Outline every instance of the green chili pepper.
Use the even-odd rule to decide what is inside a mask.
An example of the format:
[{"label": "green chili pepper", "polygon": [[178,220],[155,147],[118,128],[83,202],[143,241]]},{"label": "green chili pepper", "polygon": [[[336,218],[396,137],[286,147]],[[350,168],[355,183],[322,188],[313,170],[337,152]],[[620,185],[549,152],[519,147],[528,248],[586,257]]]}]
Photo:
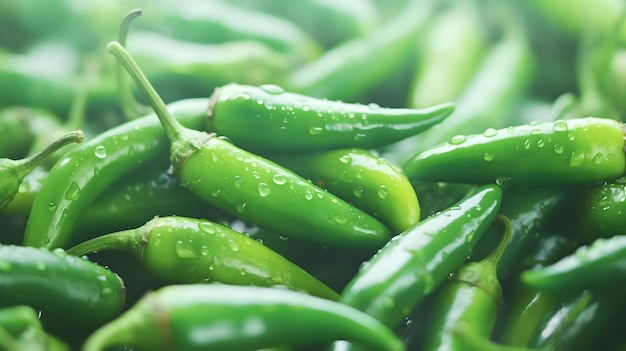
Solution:
[{"label": "green chili pepper", "polygon": [[109,51],[121,62],[150,101],[171,142],[171,162],[184,187],[211,204],[231,214],[285,236],[294,236],[332,246],[363,247],[380,247],[389,239],[390,233],[388,228],[374,218],[333,195],[322,190],[304,179],[272,162],[241,149],[211,134],[184,127],[173,119],[160,97],[127,51],[117,42],[111,42],[108,46]]},{"label": "green chili pepper", "polygon": [[586,242],[592,242],[596,239],[601,238],[606,238],[617,235],[625,235],[624,222],[624,214],[626,214],[626,184],[619,181],[604,184],[596,186],[586,192],[584,200],[579,211],[581,231]]},{"label": "green chili pepper", "polygon": [[121,250],[129,252],[139,260],[150,271],[157,276],[176,283],[193,283],[218,282],[235,285],[249,285],[266,286],[283,285],[294,290],[298,290],[329,299],[337,300],[339,295],[306,272],[283,257],[252,238],[221,225],[206,220],[176,216],[174,217],[157,217],[139,228],[127,230],[98,237],[82,243],[69,249],[68,253],[78,256],[103,250]]},{"label": "green chili pepper", "polygon": [[2,245],[0,249],[0,285],[3,293],[0,297],[0,306],[27,305],[42,311],[42,321],[45,328],[53,332],[65,335],[84,335],[119,314],[124,306],[124,285],[119,277],[107,269],[85,259],[67,255],[62,249],[50,251],[46,249],[11,245]]},{"label": "green chili pepper", "polygon": [[383,108],[376,105],[365,105],[326,100],[284,91],[281,87],[274,85],[263,85],[259,87],[236,84],[230,84],[216,89],[211,97],[212,107],[209,113],[209,130],[229,138],[236,145],[249,150],[297,152],[353,147],[371,148],[383,146],[417,134],[440,122],[453,112],[454,104],[447,103],[422,109]]},{"label": "green chili pepper", "polygon": [[[197,218],[204,218],[214,221],[226,220],[231,217],[202,200],[181,186],[179,179],[174,175],[171,169],[161,166],[147,169],[143,168],[137,170],[116,181],[85,210],[76,224],[78,232],[87,231],[93,234],[103,234],[136,227],[144,224],[156,215],[161,216],[167,216],[176,215]],[[111,218],[116,218],[112,222]]]},{"label": "green chili pepper", "polygon": [[3,207],[10,203],[18,192],[20,185],[25,177],[36,167],[42,163],[45,159],[55,152],[67,145],[74,142],[80,143],[83,141],[84,135],[82,131],[78,130],[66,134],[35,154],[24,159],[18,160],[14,160],[6,158],[0,159],[0,207]]},{"label": "green chili pepper", "polygon": [[26,111],[29,109],[21,107],[13,106],[4,108],[0,112],[0,157],[9,158],[20,158],[25,157],[34,138],[30,130]]},{"label": "green chili pepper", "polygon": [[486,183],[495,181],[501,184],[551,185],[579,184],[613,180],[624,175],[626,167],[626,157],[624,153],[624,129],[620,122],[608,119],[589,117],[576,119],[508,127],[500,130],[488,129],[482,134],[455,137],[446,143],[435,146],[413,156],[405,164],[404,169],[409,179],[420,180],[478,183]]},{"label": "green chili pepper", "polygon": [[103,350],[110,346],[125,345],[144,349],[175,350],[195,350],[218,349],[222,350],[257,349],[270,346],[289,345],[301,345],[313,342],[327,342],[338,339],[346,339],[374,350],[404,350],[403,345],[390,330],[366,314],[339,303],[288,290],[261,287],[217,285],[177,285],[165,287],[147,295],[117,319],[103,326],[89,337],[84,346],[83,351]]},{"label": "green chili pepper", "polygon": [[[553,227],[557,225],[564,229],[561,219],[564,214],[573,211],[573,205],[578,199],[580,191],[567,187],[542,187],[538,188],[520,187],[512,187],[504,190],[502,203],[499,213],[510,219],[512,229],[510,240],[498,265],[498,277],[502,279],[508,276],[516,277],[522,269],[528,268],[529,250],[541,249],[546,232],[550,232]],[[490,229],[485,234],[474,250],[475,255],[485,253],[499,241],[499,231]],[[481,251],[484,246],[485,250]]]},{"label": "green chili pepper", "polygon": [[320,153],[308,154],[266,156],[268,158],[310,180],[315,184],[351,203],[379,219],[395,233],[400,233],[420,220],[420,209],[418,199],[412,186],[400,168],[364,149],[340,149]]},{"label": "green chili pepper", "polygon": [[615,236],[610,238],[602,238],[595,240],[592,244],[578,248],[574,253],[563,258],[559,261],[539,269],[527,270],[521,273],[520,279],[528,286],[539,290],[554,291],[563,291],[575,289],[595,289],[619,286],[624,284],[624,270],[626,266],[626,236]]},{"label": "green chili pepper", "polygon": [[[331,48],[351,39],[363,36],[373,32],[379,25],[379,13],[371,0],[349,0],[340,2],[324,0],[305,0],[295,3],[272,0],[238,0],[233,3],[241,7],[269,14],[283,18],[296,24],[306,32],[311,34],[325,48]],[[194,4],[199,1],[191,1],[190,4]],[[322,18],[324,25],[319,25]]]},{"label": "green chili pepper", "polygon": [[[148,115],[106,131],[71,151],[51,169],[46,181],[35,198],[24,235],[24,245],[53,248],[64,247],[85,240],[74,236],[76,222],[89,205],[115,181],[124,175],[160,157],[166,158],[168,142],[161,126],[154,115]],[[199,129],[203,127],[209,102],[205,99],[188,99],[170,105],[171,113],[186,126]]]},{"label": "green chili pepper", "polygon": [[466,86],[477,69],[487,46],[487,32],[484,24],[480,17],[480,9],[476,1],[450,1],[445,8],[441,10],[424,32],[424,37],[419,39],[419,60],[414,75],[409,96],[408,106],[417,107],[424,107],[456,100]]},{"label": "green chili pepper", "polygon": [[499,208],[502,195],[500,188],[495,184],[481,187],[451,207],[420,222],[393,238],[361,268],[355,277],[350,281],[341,294],[340,302],[364,311],[393,329],[419,302],[422,298],[430,293],[461,265],[490,224]]},{"label": "green chili pepper", "polygon": [[0,341],[0,349],[16,351],[24,351],[28,350],[37,351],[54,351],[69,350],[68,346],[57,338],[45,332],[39,319],[37,311],[31,307],[26,305],[19,305],[8,307],[0,308],[0,334],[5,333],[4,337],[0,335],[0,339],[6,337],[10,337],[13,342],[11,348],[2,348],[2,344]]},{"label": "green chili pepper", "polygon": [[488,256],[480,261],[465,264],[449,279],[438,293],[433,312],[433,318],[429,324],[430,330],[424,342],[424,350],[464,350],[464,345],[452,331],[454,327],[465,325],[471,328],[476,334],[487,338],[491,335],[502,300],[502,289],[497,277],[497,266],[508,244],[511,233],[511,224],[505,216],[500,215],[496,218],[504,224],[504,232],[500,242]]},{"label": "green chili pepper", "polygon": [[[594,349],[599,345],[615,345],[618,341],[623,339],[622,322],[625,311],[622,302],[624,294],[624,288],[599,291],[585,292],[578,302],[574,304],[565,315],[546,328],[545,333],[551,335],[544,344],[546,349],[555,350],[581,351]],[[557,329],[550,333],[555,324]]]},{"label": "green chili pepper", "polygon": [[476,187],[468,184],[437,182],[421,182],[415,181],[411,183],[418,197],[420,204],[420,216],[422,220],[451,206],[463,198]]},{"label": "green chili pepper", "polygon": [[457,339],[462,346],[461,350],[470,351],[550,351],[551,349],[538,348],[534,349],[532,348],[512,346],[499,344],[492,341],[488,338],[475,332],[472,327],[466,324],[462,324],[453,327],[451,331],[455,339]]},{"label": "green chili pepper", "polygon": [[357,37],[334,47],[315,60],[292,71],[284,85],[289,90],[321,98],[337,99],[345,101],[355,101],[379,81],[388,75],[408,57],[413,49],[415,41],[430,17],[434,6],[432,1],[411,0],[398,15],[367,36]]},{"label": "green chili pepper", "polygon": [[319,44],[304,29],[292,22],[280,17],[277,13],[264,13],[251,8],[239,6],[223,1],[213,1],[209,3],[193,0],[174,3],[169,6],[162,4],[158,10],[151,14],[151,20],[141,27],[151,31],[166,32],[173,37],[182,40],[200,43],[221,43],[244,40],[251,40],[258,41],[279,52],[287,54],[293,58],[294,62],[303,62],[317,57],[322,50]]},{"label": "green chili pepper", "polygon": [[136,61],[140,64],[145,73],[159,90],[163,92],[164,100],[169,102],[182,99],[207,96],[214,87],[234,82],[256,85],[271,82],[281,82],[284,75],[291,66],[288,56],[273,50],[263,43],[249,40],[228,42],[221,44],[203,44],[181,41],[172,38],[158,33],[145,31],[134,33],[132,37],[128,39],[126,46],[131,48]]},{"label": "green chili pepper", "polygon": [[542,328],[552,316],[556,315],[563,305],[579,297],[568,294],[557,294],[544,291],[540,291],[527,287],[518,280],[519,275],[517,271],[521,269],[538,268],[548,265],[560,259],[574,250],[578,244],[578,240],[574,240],[570,232],[542,233],[537,245],[533,247],[531,253],[518,259],[518,269],[509,277],[513,280],[512,284],[505,285],[504,295],[507,302],[507,306],[501,320],[501,329],[497,338],[502,344],[514,346],[536,346],[531,342],[536,339]]},{"label": "green chili pepper", "polygon": [[502,37],[488,49],[477,71],[459,96],[455,99],[456,107],[455,112],[442,122],[418,136],[403,141],[389,150],[382,153],[384,157],[398,164],[404,164],[411,154],[447,141],[459,134],[468,134],[479,133],[488,128],[500,128],[514,122],[505,120],[503,116],[511,115],[511,111],[515,105],[526,93],[534,66],[533,53],[530,46],[529,39],[523,24],[515,12],[508,3],[492,2],[494,14],[500,21],[502,28]]}]

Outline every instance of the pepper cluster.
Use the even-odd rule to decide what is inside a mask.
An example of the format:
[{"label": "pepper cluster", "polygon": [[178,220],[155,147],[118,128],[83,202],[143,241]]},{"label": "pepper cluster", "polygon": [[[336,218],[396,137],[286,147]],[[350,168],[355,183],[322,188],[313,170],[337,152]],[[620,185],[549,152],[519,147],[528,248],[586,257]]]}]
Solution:
[{"label": "pepper cluster", "polygon": [[389,350],[589,350],[600,344],[605,351],[626,349],[626,338],[618,329],[626,308],[620,303],[626,280],[626,141],[623,123],[626,119],[625,3],[608,0],[503,0],[352,0],[348,1],[208,0],[110,2],[6,0],[0,6],[0,350]]}]

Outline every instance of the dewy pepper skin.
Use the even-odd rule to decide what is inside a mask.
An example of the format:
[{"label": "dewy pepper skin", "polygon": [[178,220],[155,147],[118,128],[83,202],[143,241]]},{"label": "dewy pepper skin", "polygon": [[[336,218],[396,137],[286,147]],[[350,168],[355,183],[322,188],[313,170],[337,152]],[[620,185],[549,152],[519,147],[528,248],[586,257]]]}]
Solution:
[{"label": "dewy pepper skin", "polygon": [[449,142],[437,145],[413,156],[403,165],[409,179],[413,180],[473,183],[488,183],[532,185],[563,185],[611,181],[624,175],[626,167],[624,128],[622,123],[611,119],[589,117],[517,126],[512,126],[502,129],[487,129],[483,134],[461,135],[451,138]]},{"label": "dewy pepper skin", "polygon": [[501,188],[495,184],[481,187],[449,208],[418,223],[392,239],[375,255],[368,261],[347,285],[341,294],[340,302],[364,311],[391,328],[395,328],[423,298],[433,291],[455,271],[459,268],[483,234],[491,224],[499,208],[502,196]]},{"label": "dewy pepper skin", "polygon": [[148,99],[158,116],[171,143],[171,162],[183,185],[196,195],[226,212],[282,235],[296,237],[330,246],[371,249],[381,247],[391,236],[389,229],[373,217],[333,195],[322,190],[305,179],[270,161],[239,148],[215,135],[184,127],[172,118],[165,104],[130,55],[118,41],[108,44],[108,49],[124,66]]},{"label": "dewy pepper skin", "polygon": [[447,118],[454,110],[453,103],[445,103],[420,109],[396,108],[385,108],[373,104],[367,105],[322,99],[284,91],[281,87],[274,85],[263,85],[258,87],[238,84],[230,84],[216,88],[211,97],[212,106],[209,112],[209,126],[207,130],[227,137],[235,144],[245,149],[257,151],[309,152],[351,147],[371,148],[384,146],[418,134]]},{"label": "dewy pepper skin", "polygon": [[225,284],[240,285],[274,286],[281,285],[291,289],[334,300],[338,300],[338,294],[308,273],[279,254],[252,238],[222,225],[205,220],[178,216],[157,217],[140,227],[97,237],[71,248],[67,252],[73,255],[80,256],[88,253],[114,249],[128,252],[139,260],[154,275],[179,284],[220,282]]}]

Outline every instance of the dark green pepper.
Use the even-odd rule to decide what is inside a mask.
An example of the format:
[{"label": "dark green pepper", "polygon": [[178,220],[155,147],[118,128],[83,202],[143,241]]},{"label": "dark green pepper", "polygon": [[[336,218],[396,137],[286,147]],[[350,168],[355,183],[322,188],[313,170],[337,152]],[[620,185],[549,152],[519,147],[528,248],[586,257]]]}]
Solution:
[{"label": "dark green pepper", "polygon": [[395,233],[400,233],[420,220],[420,207],[418,199],[412,186],[400,168],[364,149],[339,149],[319,153],[271,155],[266,157],[310,180],[315,184],[351,203],[379,219]]},{"label": "dark green pepper", "polygon": [[478,189],[451,207],[416,224],[394,237],[362,267],[341,293],[340,302],[364,311],[392,328],[396,327],[422,299],[449,277],[464,261],[476,243],[490,225],[497,212],[501,201],[502,193],[498,185],[487,185]]},{"label": "dark green pepper", "polygon": [[254,350],[266,347],[286,345],[305,345],[312,342],[328,342],[338,339],[345,339],[373,350],[400,351],[404,349],[402,344],[389,329],[364,313],[339,303],[288,290],[259,287],[204,284],[200,285],[176,285],[165,287],[146,295],[136,304],[117,319],[103,326],[89,337],[83,347],[84,351],[104,350],[112,346],[130,346],[148,350],[205,350],[209,349],[230,350]]},{"label": "dark green pepper", "polygon": [[34,169],[44,161],[49,156],[65,146],[73,142],[82,143],[84,136],[82,131],[78,130],[66,134],[35,154],[26,158],[19,160],[14,160],[6,158],[0,159],[0,207],[3,207],[10,203],[18,192],[23,179]]},{"label": "dark green pepper", "polygon": [[433,315],[425,341],[423,350],[465,350],[465,345],[452,330],[464,325],[472,329],[475,334],[488,338],[491,334],[496,321],[497,314],[502,304],[502,289],[497,276],[497,266],[507,246],[511,233],[511,224],[506,216],[499,216],[496,218],[504,224],[504,232],[500,242],[487,257],[477,262],[471,262],[464,265],[452,276],[438,292],[433,311]]},{"label": "dark green pepper", "polygon": [[151,103],[171,142],[171,160],[175,173],[180,177],[182,185],[201,198],[224,211],[282,235],[298,237],[331,246],[376,248],[382,246],[391,236],[389,229],[374,218],[333,195],[320,189],[301,177],[270,161],[248,152],[212,134],[184,127],[171,116],[165,104],[127,51],[117,42],[111,42],[107,48],[124,66]]},{"label": "dark green pepper", "polygon": [[623,286],[626,281],[624,273],[626,266],[626,236],[616,236],[609,238],[602,238],[595,240],[592,244],[580,247],[573,253],[550,265],[541,268],[523,271],[520,277],[523,283],[530,287],[540,290],[553,291],[561,291],[591,289],[598,289]]},{"label": "dark green pepper", "polygon": [[105,235],[90,240],[68,249],[67,253],[79,256],[104,250],[120,250],[127,251],[137,259],[153,274],[169,281],[181,284],[190,283],[207,283],[217,282],[234,285],[249,285],[266,286],[283,285],[291,289],[334,300],[338,299],[337,293],[291,262],[254,239],[222,225],[205,220],[178,216],[172,217],[157,217],[138,228]]},{"label": "dark green pepper", "polygon": [[370,148],[383,146],[420,133],[443,120],[454,111],[454,104],[446,103],[422,109],[384,108],[374,104],[366,105],[333,101],[284,91],[281,87],[274,85],[263,85],[259,87],[236,84],[230,84],[216,89],[211,97],[212,107],[209,113],[209,126],[208,130],[227,137],[236,145],[248,150],[293,152],[314,151],[353,147]]},{"label": "dark green pepper", "polygon": [[101,266],[82,258],[71,256],[60,249],[50,251],[46,249],[11,245],[2,245],[0,249],[0,289],[3,293],[0,297],[0,306],[27,305],[42,311],[42,323],[47,330],[64,335],[84,335],[118,315],[124,306],[125,292],[123,282],[116,274]]},{"label": "dark green pepper", "polygon": [[[32,307],[25,305],[17,305],[15,306],[0,308],[0,340],[0,349],[10,351],[64,351],[69,350],[68,346],[56,337],[47,333],[43,328],[39,319],[38,312]],[[7,338],[11,339],[9,348],[3,341]]]},{"label": "dark green pepper", "polygon": [[292,91],[321,98],[336,99],[346,101],[355,101],[392,72],[406,60],[410,59],[417,38],[432,14],[435,1],[409,0],[402,10],[392,19],[367,35],[353,38],[338,45],[327,51],[317,59],[299,67],[291,72],[284,84],[285,88]]},{"label": "dark green pepper", "polygon": [[550,185],[562,185],[610,181],[623,176],[626,169],[624,131],[622,123],[609,119],[590,117],[516,126],[500,129],[487,129],[484,133],[466,136],[462,135],[454,137],[448,142],[430,148],[411,157],[403,167],[409,179],[416,180],[443,181],[473,183],[488,183],[496,181],[501,184]]}]

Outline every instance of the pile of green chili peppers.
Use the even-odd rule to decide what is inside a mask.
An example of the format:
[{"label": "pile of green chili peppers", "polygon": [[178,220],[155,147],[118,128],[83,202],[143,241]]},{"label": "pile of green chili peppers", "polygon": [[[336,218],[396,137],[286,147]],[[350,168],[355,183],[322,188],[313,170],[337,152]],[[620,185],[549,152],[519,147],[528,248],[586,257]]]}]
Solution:
[{"label": "pile of green chili peppers", "polygon": [[626,3],[618,0],[365,0],[331,1],[230,0],[135,1],[5,0],[0,5],[0,351],[213,350],[337,351],[344,350],[416,351],[565,350],[626,350],[626,335],[619,330],[626,308],[626,140]]}]

